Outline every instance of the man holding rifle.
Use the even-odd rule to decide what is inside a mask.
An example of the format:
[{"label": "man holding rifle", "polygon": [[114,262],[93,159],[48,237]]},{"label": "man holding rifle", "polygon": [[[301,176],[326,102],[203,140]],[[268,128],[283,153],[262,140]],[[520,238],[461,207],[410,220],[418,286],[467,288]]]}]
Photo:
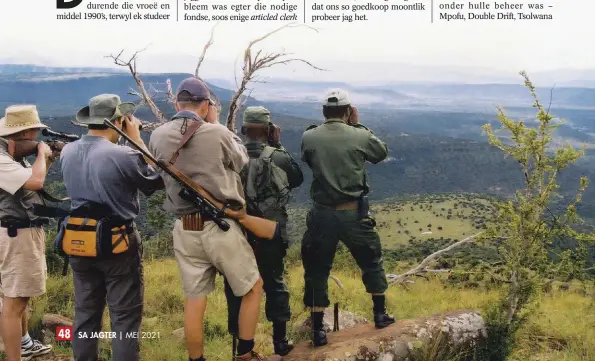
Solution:
[{"label": "man holding rifle", "polygon": [[[89,132],[79,140],[68,144],[62,149],[61,159],[63,179],[68,194],[72,201],[71,216],[63,232],[76,232],[86,226],[91,228],[79,233],[74,239],[89,243],[98,242],[104,250],[106,245],[115,254],[74,254],[69,257],[74,276],[75,310],[72,346],[75,361],[96,361],[98,353],[98,339],[90,337],[91,333],[101,331],[103,314],[106,302],[110,311],[111,331],[124,334],[140,331],[142,317],[144,292],[141,239],[134,222],[140,211],[138,195],[139,189],[147,196],[164,187],[162,179],[153,167],[145,160],[140,152],[129,147],[116,145],[121,135],[103,123],[106,118],[145,149],[139,130],[140,122],[131,115],[135,104],[121,102],[119,96],[112,94],[103,94],[92,98],[87,106],[78,111],[77,121],[88,126]],[[113,361],[139,361],[139,338],[123,338],[112,339]],[[123,227],[125,231],[114,241],[112,224],[108,227],[100,226],[99,220],[114,219],[114,224]],[[84,235],[95,231],[99,234],[109,234],[106,242],[104,237],[94,235],[91,239]],[[85,219],[80,225],[70,224],[73,219]],[[118,251],[118,245],[125,245],[124,251]],[[63,242],[74,237],[63,236]],[[79,334],[86,334],[87,338],[78,338]]]},{"label": "man holding rifle", "polygon": [[47,220],[37,217],[32,210],[34,205],[45,204],[39,192],[43,188],[48,170],[52,161],[52,152],[49,146],[41,141],[37,145],[37,157],[32,167],[24,158],[20,159],[14,154],[15,142],[36,139],[39,130],[48,127],[41,123],[36,107],[32,105],[15,105],[7,108],[4,116],[0,121],[0,280],[4,296],[2,312],[2,336],[8,361],[29,360],[33,357],[45,354],[51,351],[52,347],[31,339],[28,333],[27,305],[30,298],[43,295],[46,291],[45,235],[43,227]]},{"label": "man holding rifle", "polygon": [[225,211],[227,216],[236,219],[225,219],[230,228],[224,231],[215,223],[212,215],[201,211],[197,204],[184,199],[180,194],[182,186],[178,180],[171,176],[164,176],[167,198],[164,205],[164,209],[178,216],[173,230],[174,250],[181,277],[185,299],[184,316],[185,337],[190,361],[204,361],[204,343],[203,324],[208,294],[214,290],[216,272],[220,271],[228,281],[235,296],[243,297],[239,319],[239,340],[236,360],[261,360],[274,361],[281,360],[281,356],[272,356],[265,359],[254,351],[254,340],[263,292],[263,283],[260,277],[254,254],[244,235],[240,224],[245,216],[243,190],[239,173],[248,161],[248,156],[238,145],[231,132],[221,125],[205,122],[212,104],[207,86],[197,78],[187,78],[177,88],[175,108],[178,112],[171,121],[159,127],[152,133],[149,148],[158,160],[174,167],[197,184],[213,198],[215,202],[243,209],[239,211]]}]

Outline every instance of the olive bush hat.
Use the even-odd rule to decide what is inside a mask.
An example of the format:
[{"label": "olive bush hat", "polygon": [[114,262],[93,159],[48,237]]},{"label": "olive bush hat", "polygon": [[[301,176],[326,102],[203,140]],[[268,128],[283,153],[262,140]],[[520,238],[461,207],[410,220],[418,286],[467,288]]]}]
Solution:
[{"label": "olive bush hat", "polygon": [[88,125],[90,124],[103,125],[105,117],[106,118],[111,121],[127,114],[131,114],[135,109],[135,104],[130,102],[121,102],[120,97],[114,94],[101,94],[90,99],[89,105],[84,107],[77,113],[76,118],[78,122]]},{"label": "olive bush hat", "polygon": [[248,127],[253,126],[266,126],[271,123],[270,112],[269,110],[261,106],[251,106],[246,108],[244,112],[244,118],[243,125]]}]

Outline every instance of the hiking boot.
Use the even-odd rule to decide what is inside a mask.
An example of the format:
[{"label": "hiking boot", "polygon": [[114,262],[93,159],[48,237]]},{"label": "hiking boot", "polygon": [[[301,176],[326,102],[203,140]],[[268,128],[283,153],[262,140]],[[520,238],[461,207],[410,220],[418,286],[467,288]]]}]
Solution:
[{"label": "hiking boot", "polygon": [[33,357],[31,356],[26,356],[28,357],[21,356],[21,361],[28,361],[32,360]]},{"label": "hiking boot", "polygon": [[326,335],[326,332],[323,330],[313,330],[312,341],[314,347],[325,346],[328,342]]},{"label": "hiking boot", "polygon": [[[34,357],[41,356],[39,355],[44,355],[52,351],[52,346],[50,345],[46,345],[40,344],[42,343],[37,340],[33,340],[33,343],[31,347],[27,348],[21,348],[21,352],[22,360],[29,360]],[[27,358],[27,357],[31,357],[28,359]]]},{"label": "hiking boot", "polygon": [[384,328],[390,325],[391,324],[395,323],[395,318],[385,312],[381,313],[375,313],[374,316],[375,327],[379,329]]},{"label": "hiking boot", "polygon": [[288,340],[285,340],[281,341],[273,341],[274,349],[274,353],[281,356],[285,356],[291,352],[293,350],[294,346]]},{"label": "hiking boot", "polygon": [[266,357],[263,356],[253,351],[252,351],[248,353],[240,356],[236,356],[235,359],[237,361],[280,361],[284,359],[281,356],[277,355],[273,355]]}]

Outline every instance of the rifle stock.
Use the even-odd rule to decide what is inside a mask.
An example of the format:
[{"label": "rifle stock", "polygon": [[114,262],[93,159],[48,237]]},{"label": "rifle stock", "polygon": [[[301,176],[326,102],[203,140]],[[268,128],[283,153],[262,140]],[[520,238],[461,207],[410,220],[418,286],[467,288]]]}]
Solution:
[{"label": "rifle stock", "polygon": [[[234,217],[243,227],[259,238],[272,240],[274,238],[278,227],[277,222],[263,218],[248,215],[244,210],[238,218]],[[193,190],[201,195],[211,203],[219,210],[223,208],[224,204],[218,201],[207,191],[183,173],[176,168],[162,161],[158,161],[156,164],[160,167],[168,167],[170,170]],[[242,208],[236,209],[229,207],[232,211],[241,211]],[[233,216],[225,210],[224,212],[229,216]]]},{"label": "rifle stock", "polygon": [[278,223],[274,221],[263,218],[248,215],[244,208],[236,209],[225,205],[217,200],[207,191],[189,177],[173,166],[155,158],[148,152],[131,139],[123,132],[112,124],[108,119],[104,119],[104,123],[117,132],[123,137],[135,148],[159,167],[179,182],[182,187],[186,189],[187,200],[192,201],[196,206],[210,214],[224,231],[226,224],[229,229],[229,224],[219,218],[224,214],[236,220],[247,230],[259,238],[266,239],[274,239],[278,230]]}]

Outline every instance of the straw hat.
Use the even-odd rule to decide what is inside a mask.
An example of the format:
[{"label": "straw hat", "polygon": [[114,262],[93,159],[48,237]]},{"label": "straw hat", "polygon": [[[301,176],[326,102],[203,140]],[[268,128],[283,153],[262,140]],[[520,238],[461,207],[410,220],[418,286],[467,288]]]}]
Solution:
[{"label": "straw hat", "polygon": [[13,105],[6,108],[5,117],[0,119],[0,136],[5,136],[14,134],[27,129],[46,128],[48,127],[41,123],[37,109],[35,105]]}]

